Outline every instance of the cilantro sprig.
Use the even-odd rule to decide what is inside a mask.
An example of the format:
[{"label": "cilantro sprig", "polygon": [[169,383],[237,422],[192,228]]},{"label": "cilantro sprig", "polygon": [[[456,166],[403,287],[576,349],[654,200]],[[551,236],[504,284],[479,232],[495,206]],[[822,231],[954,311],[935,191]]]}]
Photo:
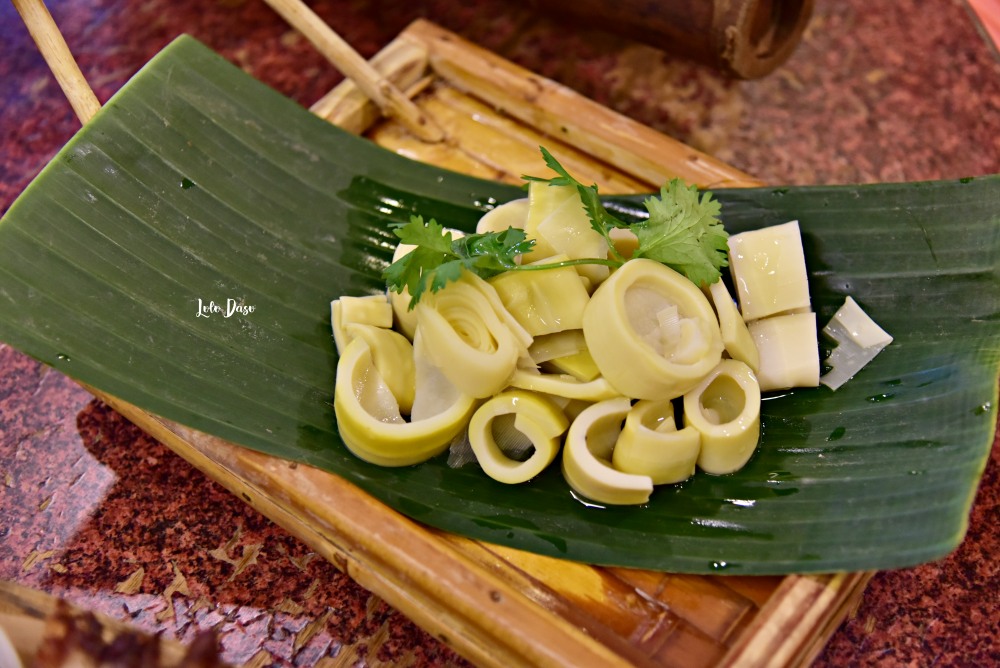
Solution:
[{"label": "cilantro sprig", "polygon": [[632,224],[631,229],[637,236],[639,245],[633,256],[656,260],[683,274],[697,285],[709,285],[721,278],[720,270],[728,265],[728,236],[719,218],[721,206],[708,191],[700,196],[695,186],[688,187],[680,179],[673,179],[661,188],[660,198],[650,197],[643,201],[650,217]]},{"label": "cilantro sprig", "polygon": [[425,222],[421,216],[411,216],[410,221],[396,226],[394,232],[402,242],[417,247],[389,266],[383,273],[389,289],[398,293],[408,288],[411,298],[411,309],[429,288],[432,292],[440,290],[450,281],[457,281],[463,271],[470,271],[485,279],[518,268],[516,256],[529,252],[535,241],[527,239],[524,231],[513,228],[500,232],[467,235],[454,239],[452,233],[432,219]]},{"label": "cilantro sprig", "polygon": [[637,238],[638,246],[632,255],[658,261],[683,274],[697,285],[711,284],[720,278],[722,268],[727,266],[727,235],[719,218],[722,206],[707,192],[700,195],[696,187],[686,185],[679,179],[673,179],[661,188],[659,197],[649,197],[643,202],[649,217],[630,224],[611,214],[602,203],[596,185],[585,185],[573,177],[545,148],[540,147],[546,165],[558,175],[551,178],[524,176],[524,180],[546,182],[550,185],[574,187],[578,191],[591,227],[607,241],[610,257],[577,259],[551,263],[517,264],[517,257],[531,250],[535,242],[527,237],[523,230],[512,228],[499,232],[472,234],[457,238],[433,219],[425,222],[421,216],[412,216],[409,222],[397,225],[393,231],[402,243],[414,245],[415,249],[390,265],[383,273],[389,289],[396,292],[409,289],[412,309],[428,290],[434,292],[460,277],[463,271],[470,271],[485,279],[507,271],[541,270],[584,264],[600,264],[616,267],[627,261],[618,252],[611,239],[611,230],[615,228],[631,229]]}]

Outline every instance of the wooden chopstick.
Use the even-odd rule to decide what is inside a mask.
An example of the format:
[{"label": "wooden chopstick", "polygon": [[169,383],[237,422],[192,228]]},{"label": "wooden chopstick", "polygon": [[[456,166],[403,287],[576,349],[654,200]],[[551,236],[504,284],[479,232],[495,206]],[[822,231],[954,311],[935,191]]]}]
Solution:
[{"label": "wooden chopstick", "polygon": [[[406,95],[385,78],[331,28],[300,0],[266,0],[273,9],[315,45],[325,57],[348,77],[379,107],[383,114],[396,118],[417,137],[426,142],[438,142],[444,139],[444,134],[440,127]],[[57,25],[42,0],[11,0],[81,123],[86,123],[97,113],[101,105],[82,73]]]},{"label": "wooden chopstick", "polygon": [[350,79],[379,107],[383,114],[395,118],[422,141],[437,142],[444,140],[444,133],[438,124],[401,91],[383,76],[301,0],[266,0],[267,4],[303,35],[335,66]]},{"label": "wooden chopstick", "polygon": [[102,106],[90,87],[73,57],[64,38],[42,0],[12,0],[13,5],[18,12],[81,123],[86,124]]}]

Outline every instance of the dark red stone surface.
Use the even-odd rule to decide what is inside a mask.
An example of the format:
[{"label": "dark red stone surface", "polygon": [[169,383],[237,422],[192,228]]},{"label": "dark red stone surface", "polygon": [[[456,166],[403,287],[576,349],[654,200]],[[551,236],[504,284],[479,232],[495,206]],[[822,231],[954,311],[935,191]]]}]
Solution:
[{"label": "dark red stone surface", "polygon": [[[221,630],[227,660],[302,667],[335,656],[339,665],[463,665],[460,658],[258,514],[66,379],[0,343],[0,576],[67,597],[75,603],[187,639],[205,626]],[[417,17],[427,17],[509,58],[653,127],[711,153],[769,182],[802,184],[948,178],[1000,172],[1000,61],[964,2],[903,0],[874,7],[863,0],[819,1],[803,42],[788,64],[763,80],[737,82],[625,38],[574,28],[497,0],[380,2],[327,1],[310,4],[364,55],[370,56]],[[996,529],[1000,515],[1000,449],[995,446],[971,515],[967,541],[940,563],[875,575],[859,609],[833,637],[816,666],[1000,666],[1000,544]],[[182,31],[192,34],[276,89],[308,105],[341,77],[263,4],[244,0],[73,0],[48,4],[101,102],[155,53]],[[4,209],[79,126],[10,4],[2,3],[0,18],[0,212]]]}]

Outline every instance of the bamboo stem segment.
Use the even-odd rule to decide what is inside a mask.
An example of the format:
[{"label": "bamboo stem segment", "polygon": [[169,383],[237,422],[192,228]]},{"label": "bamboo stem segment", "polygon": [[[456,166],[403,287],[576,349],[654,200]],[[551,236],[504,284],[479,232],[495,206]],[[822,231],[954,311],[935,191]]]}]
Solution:
[{"label": "bamboo stem segment", "polygon": [[73,57],[63,36],[42,0],[12,0],[13,5],[18,12],[81,123],[86,124],[97,112],[101,106],[96,96],[90,87]]},{"label": "bamboo stem segment", "polygon": [[298,30],[332,63],[357,85],[386,115],[397,119],[419,138],[427,142],[439,142],[444,139],[444,134],[440,127],[411,100],[383,76],[301,0],[266,0],[267,4],[291,25]]}]

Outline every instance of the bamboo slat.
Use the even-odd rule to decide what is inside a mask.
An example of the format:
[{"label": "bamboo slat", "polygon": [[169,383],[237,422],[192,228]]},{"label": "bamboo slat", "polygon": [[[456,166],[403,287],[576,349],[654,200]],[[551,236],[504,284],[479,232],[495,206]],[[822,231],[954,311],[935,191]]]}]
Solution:
[{"label": "bamboo slat", "polygon": [[[396,513],[335,475],[250,451],[162,419],[115,398],[94,392],[113,407],[239,497],[311,546],[315,551],[468,658],[482,666],[686,666],[802,666],[814,657],[864,589],[869,574],[773,577],[692,576],[586,566],[436,532]],[[442,122],[448,142],[421,142],[392,119],[382,119],[353,83],[344,82],[313,108],[320,114],[410,157],[471,173],[509,180],[538,169],[537,144],[556,145],[572,170],[598,183],[604,192],[649,191],[674,175],[706,187],[758,185],[752,177],[501,59],[429,23],[418,20],[371,62],[385,76],[416,96],[413,101]]]},{"label": "bamboo slat", "polygon": [[397,120],[422,141],[437,142],[445,138],[434,120],[418,107],[392,83],[383,77],[379,71],[364,59],[301,0],[266,0],[270,7],[307,38],[324,56],[362,89],[366,96],[375,102],[383,113]]}]

